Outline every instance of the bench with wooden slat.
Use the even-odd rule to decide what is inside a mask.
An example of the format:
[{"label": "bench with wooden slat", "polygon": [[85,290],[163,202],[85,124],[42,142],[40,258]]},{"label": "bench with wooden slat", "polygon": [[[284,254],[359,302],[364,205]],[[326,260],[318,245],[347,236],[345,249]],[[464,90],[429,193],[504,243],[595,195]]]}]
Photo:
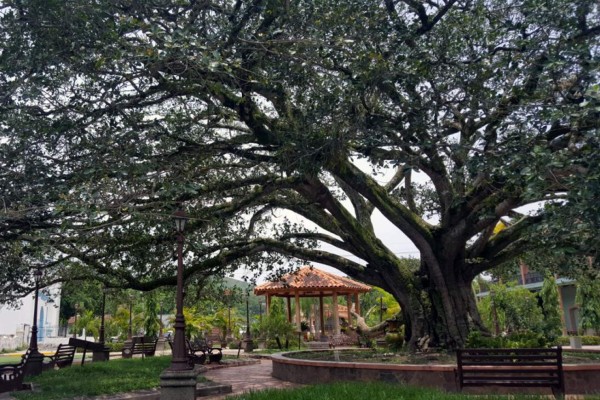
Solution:
[{"label": "bench with wooden slat", "polygon": [[202,352],[207,356],[209,363],[220,363],[223,356],[221,347],[214,347],[212,344],[212,340],[206,339],[196,338],[193,343],[188,341],[187,345],[193,353]]},{"label": "bench with wooden slat", "polygon": [[156,348],[158,340],[154,338],[142,337],[134,337],[130,345],[126,347],[122,350],[122,358],[130,358],[136,355],[141,355],[143,359],[145,357],[155,356]]},{"label": "bench with wooden slat", "polygon": [[108,350],[103,342],[93,342],[81,339],[75,338],[69,338],[69,345],[76,346],[74,347],[83,349],[83,352],[81,360],[82,367],[85,363],[87,351],[90,350],[94,353],[99,353],[108,352]]},{"label": "bench with wooden slat", "polygon": [[0,393],[8,392],[10,391],[21,390],[23,387],[23,382],[25,375],[25,362],[23,359],[20,364],[12,364],[0,365]]},{"label": "bench with wooden slat", "polygon": [[457,350],[457,371],[460,388],[479,386],[533,387],[547,387],[551,388],[555,396],[563,397],[564,391],[564,378],[562,364],[562,350],[560,346],[558,348],[546,349],[461,349]]},{"label": "bench with wooden slat", "polygon": [[50,360],[44,363],[42,369],[44,370],[68,367],[72,365],[76,349],[76,347],[70,344],[59,344],[59,345],[54,355],[50,356],[44,356],[45,361],[46,359]]}]

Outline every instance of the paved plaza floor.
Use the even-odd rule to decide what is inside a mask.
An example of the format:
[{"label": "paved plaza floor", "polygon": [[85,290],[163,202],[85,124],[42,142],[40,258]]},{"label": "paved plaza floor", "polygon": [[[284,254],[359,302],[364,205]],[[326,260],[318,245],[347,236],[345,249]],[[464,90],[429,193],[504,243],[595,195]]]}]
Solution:
[{"label": "paved plaza floor", "polygon": [[[285,388],[297,387],[301,385],[293,383],[279,380],[271,376],[272,370],[272,362],[268,359],[261,359],[260,363],[236,367],[213,369],[208,371],[203,375],[209,380],[223,384],[232,384],[233,394],[239,394],[244,392],[266,390],[264,389]],[[199,397],[198,399],[214,400],[223,399],[228,395],[218,395],[214,396]]]}]

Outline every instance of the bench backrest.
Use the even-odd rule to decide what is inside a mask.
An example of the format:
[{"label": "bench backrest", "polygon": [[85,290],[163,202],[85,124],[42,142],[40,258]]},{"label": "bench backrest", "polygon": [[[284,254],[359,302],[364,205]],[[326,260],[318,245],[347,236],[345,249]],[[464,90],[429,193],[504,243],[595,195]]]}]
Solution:
[{"label": "bench backrest", "polygon": [[68,344],[60,344],[56,351],[55,355],[53,356],[53,360],[54,364],[60,368],[67,366],[71,366],[73,361],[75,352],[76,350],[76,346]]},{"label": "bench backrest", "polygon": [[154,356],[155,354],[157,344],[157,340],[156,340],[152,342],[133,342],[131,351],[132,355],[139,354],[143,356]]},{"label": "bench backrest", "polygon": [[457,370],[460,387],[471,386],[503,386],[526,387],[550,387],[564,390],[564,380],[562,364],[562,350],[560,346],[557,348],[541,349],[461,349],[457,350]]}]

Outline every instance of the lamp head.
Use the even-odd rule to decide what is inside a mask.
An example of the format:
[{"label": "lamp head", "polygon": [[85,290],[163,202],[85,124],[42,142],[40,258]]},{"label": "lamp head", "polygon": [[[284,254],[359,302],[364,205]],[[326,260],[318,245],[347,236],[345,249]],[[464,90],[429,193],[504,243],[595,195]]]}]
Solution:
[{"label": "lamp head", "polygon": [[43,274],[42,270],[40,268],[36,268],[33,273],[34,274],[34,278],[36,285],[39,285],[40,281],[41,283],[41,279],[43,275]]},{"label": "lamp head", "polygon": [[181,208],[174,213],[172,217],[175,223],[175,228],[178,233],[182,233],[184,230],[186,223],[189,218],[185,212]]}]

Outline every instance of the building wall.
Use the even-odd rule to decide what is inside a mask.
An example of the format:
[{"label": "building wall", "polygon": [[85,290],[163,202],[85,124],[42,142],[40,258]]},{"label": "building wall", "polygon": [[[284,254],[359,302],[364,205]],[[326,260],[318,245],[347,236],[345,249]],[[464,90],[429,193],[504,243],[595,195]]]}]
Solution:
[{"label": "building wall", "polygon": [[[5,305],[0,305],[0,349],[12,349],[26,345],[30,339],[30,333],[34,311],[34,294],[21,298],[21,305],[17,308],[11,308]],[[38,309],[38,318],[37,322],[38,330],[38,342],[42,344],[46,338],[58,337],[60,301],[60,285],[54,285],[39,292]]]},{"label": "building wall", "polygon": [[[576,287],[573,283],[573,285],[560,286],[561,291],[563,300],[563,314],[565,318],[565,322],[567,331],[577,331],[577,325],[578,321],[573,321],[573,314],[569,311],[575,307],[576,307],[575,299],[576,293]],[[575,312],[575,316],[577,315]]]}]

